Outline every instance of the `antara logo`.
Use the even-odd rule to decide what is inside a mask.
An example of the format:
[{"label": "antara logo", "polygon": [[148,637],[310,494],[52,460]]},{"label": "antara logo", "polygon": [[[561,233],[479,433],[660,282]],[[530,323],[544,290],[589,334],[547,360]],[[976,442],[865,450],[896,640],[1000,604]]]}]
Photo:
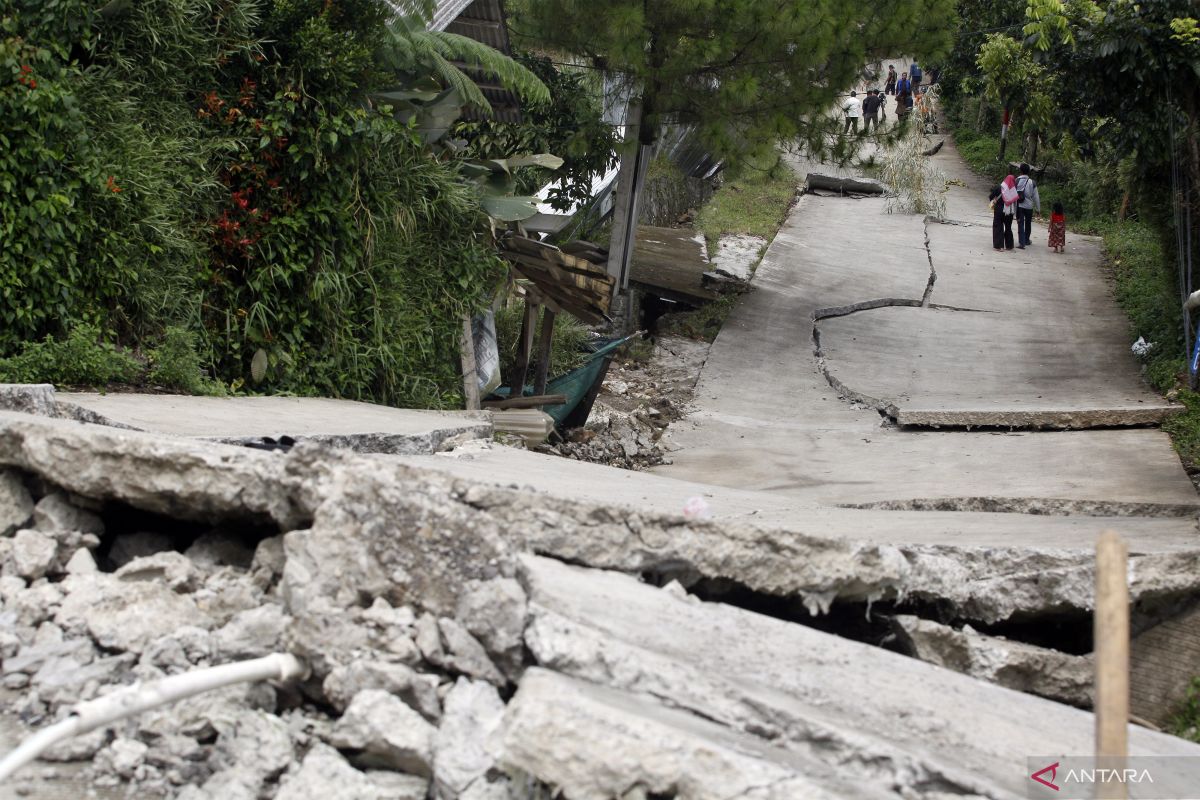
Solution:
[{"label": "antara logo", "polygon": [[[1036,782],[1046,786],[1058,792],[1061,788],[1054,783],[1060,762],[1056,762],[1031,774],[1031,778]],[[1050,776],[1049,780],[1042,777],[1046,772],[1050,772]]]},{"label": "antara logo", "polygon": [[[1070,768],[1065,775],[1065,781],[1075,783],[1118,783],[1122,784],[1137,783],[1154,783],[1153,778],[1148,770],[1099,768],[1087,769]],[[1060,762],[1055,762],[1029,775],[1032,780],[1056,791],[1060,791],[1060,787],[1055,782]],[[1049,778],[1044,777],[1049,772]]]}]

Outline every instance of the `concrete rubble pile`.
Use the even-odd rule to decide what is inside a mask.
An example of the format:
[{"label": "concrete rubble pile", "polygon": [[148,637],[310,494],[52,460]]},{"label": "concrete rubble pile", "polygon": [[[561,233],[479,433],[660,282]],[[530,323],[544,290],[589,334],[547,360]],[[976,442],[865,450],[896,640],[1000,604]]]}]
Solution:
[{"label": "concrete rubble pile", "polygon": [[[298,685],[249,684],[188,699],[63,743],[19,773],[14,785],[29,795],[74,781],[149,798],[438,798],[446,800],[721,798],[1020,796],[1026,754],[1088,751],[1092,726],[1090,714],[814,629],[699,599],[685,589],[703,577],[731,581],[766,596],[800,598],[817,610],[838,599],[927,598],[967,619],[991,622],[1050,609],[1084,609],[1089,601],[1090,563],[1068,552],[875,545],[558,500],[401,465],[389,455],[360,455],[304,442],[288,452],[270,452],[0,411],[0,650],[5,724],[16,739],[68,713],[72,705],[134,683],[281,651],[303,658],[312,674]],[[1166,602],[1200,590],[1194,554],[1134,556],[1133,590],[1140,601]],[[1198,756],[1200,747],[1150,731],[1134,731],[1133,752]],[[665,588],[638,580],[651,573]]]}]

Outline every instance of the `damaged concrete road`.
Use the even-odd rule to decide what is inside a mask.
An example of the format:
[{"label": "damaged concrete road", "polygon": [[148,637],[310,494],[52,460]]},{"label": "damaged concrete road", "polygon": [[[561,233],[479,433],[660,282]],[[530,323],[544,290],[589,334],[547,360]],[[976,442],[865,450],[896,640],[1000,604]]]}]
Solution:
[{"label": "damaged concrete road", "polygon": [[[1025,759],[1033,753],[1090,753],[1094,721],[1089,713],[992,685],[896,654],[799,626],[641,584],[624,575],[568,566],[545,558],[523,558],[520,576],[529,593],[531,623],[525,637],[536,663],[586,684],[536,672],[527,673],[509,710],[502,759],[565,788],[569,797],[612,798],[631,785],[687,797],[898,797],[967,796],[1006,798],[1026,797]],[[1135,727],[1130,734],[1130,754],[1199,756],[1200,746]],[[715,724],[734,732],[718,742],[712,762],[693,757],[696,728]],[[722,746],[738,751],[737,735],[753,744],[741,748],[740,785],[721,785],[729,759]],[[613,732],[615,741],[596,752],[598,730]],[[1186,767],[1180,766],[1176,786],[1189,786]]]},{"label": "damaged concrete road", "polygon": [[[957,290],[959,283],[988,284],[994,274],[998,293],[1036,268],[1011,262],[995,267],[993,253],[960,269],[944,268],[933,284],[923,218],[884,212],[885,200],[803,196],[755,271],[755,291],[741,301],[713,345],[696,388],[693,414],[668,428],[664,440],[679,448],[655,473],[682,480],[780,494],[825,505],[927,501],[939,498],[1002,498],[1018,509],[1021,500],[1161,506],[1165,509],[1198,508],[1197,495],[1164,434],[1149,429],[1016,432],[904,431],[880,417],[879,407],[924,408],[907,404],[907,395],[940,387],[966,398],[977,385],[996,388],[978,352],[986,337],[937,340],[937,351],[924,355],[915,325],[946,318],[958,325],[996,325],[1002,314],[905,307],[862,311],[821,321],[820,359],[812,339],[814,315],[823,309],[847,307],[877,298],[903,298],[919,304],[931,285],[933,303],[984,309],[992,295]],[[1082,349],[1075,392],[1059,401],[1051,384],[1039,389],[1033,379],[1043,358],[1036,351],[1022,353],[1031,360],[1001,364],[1000,376],[1020,381],[1020,397],[1045,395],[1045,409],[1083,421],[1097,409],[1136,406],[1139,424],[1158,417],[1161,404],[1142,386],[1127,345],[1113,342],[1125,328],[1097,270],[1085,275],[1080,264],[1072,261],[1068,273],[1044,277],[1046,292],[1057,288],[1060,304],[1027,319],[1035,328],[1045,315],[1094,332],[1090,317],[1112,328]],[[952,240],[960,247],[988,247],[987,228],[931,225],[931,248]],[[873,324],[876,319],[893,319],[904,326],[857,340],[834,333]],[[1075,338],[1045,343],[1051,353],[1082,344]],[[861,258],[847,258],[843,242],[852,239]],[[917,382],[928,372],[943,383],[927,387]],[[1080,400],[1090,380],[1097,403]],[[985,399],[1000,410],[1010,407],[990,393]],[[894,375],[895,387],[878,383]]]},{"label": "damaged concrete road", "polygon": [[[0,413],[0,463],[31,473],[74,494],[191,520],[245,520],[286,533],[284,592],[296,606],[313,603],[318,596],[344,609],[363,597],[384,596],[395,605],[418,601],[438,613],[455,607],[457,588],[470,580],[512,575],[514,553],[529,550],[592,566],[635,573],[654,572],[692,582],[702,577],[727,579],[766,595],[803,598],[814,611],[826,608],[836,599],[871,600],[915,598],[948,604],[961,618],[991,622],[1021,615],[1091,608],[1092,558],[1086,549],[970,545],[890,543],[845,538],[836,528],[773,529],[740,522],[686,520],[680,515],[641,511],[607,503],[565,499],[451,477],[437,471],[407,466],[383,456],[359,456],[306,444],[284,455],[24,415]],[[1200,548],[1189,550],[1184,542],[1157,549],[1149,538],[1131,561],[1132,591],[1138,600],[1156,606],[1200,591]],[[881,516],[884,512],[844,511],[845,515]]]},{"label": "damaged concrete road", "polygon": [[472,439],[490,439],[494,430],[487,412],[452,412],[400,409],[349,400],[267,396],[245,397],[212,397],[157,394],[57,392],[50,385],[0,385],[0,408],[123,428],[236,444],[260,444],[266,438],[314,441],[359,452],[398,454],[432,453]]}]

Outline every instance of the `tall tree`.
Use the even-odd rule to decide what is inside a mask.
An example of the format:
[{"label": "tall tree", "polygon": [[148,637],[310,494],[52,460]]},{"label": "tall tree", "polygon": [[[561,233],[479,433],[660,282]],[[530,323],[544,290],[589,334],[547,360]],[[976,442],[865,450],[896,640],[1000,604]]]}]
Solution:
[{"label": "tall tree", "polygon": [[817,150],[829,146],[828,127],[816,123],[857,80],[864,66],[883,58],[940,56],[949,50],[954,16],[954,0],[897,0],[884,6],[828,0],[527,0],[525,15],[545,46],[591,58],[596,65],[628,76],[641,103],[640,143],[652,144],[666,122],[695,123],[708,147],[730,159],[774,147],[777,141],[800,138]]}]

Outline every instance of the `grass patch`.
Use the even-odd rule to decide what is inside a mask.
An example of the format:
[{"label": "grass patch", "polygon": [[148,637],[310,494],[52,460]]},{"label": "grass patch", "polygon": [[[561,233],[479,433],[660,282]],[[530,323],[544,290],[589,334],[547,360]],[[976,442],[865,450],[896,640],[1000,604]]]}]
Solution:
[{"label": "grass patch", "polygon": [[795,198],[798,184],[795,173],[780,159],[772,167],[764,169],[749,165],[743,167],[740,174],[728,176],[725,182],[699,212],[694,226],[704,234],[711,255],[716,253],[720,236],[735,234],[748,234],[771,241],[781,226]]},{"label": "grass patch", "polygon": [[1167,727],[1168,732],[1185,739],[1195,742],[1200,743],[1200,676],[1192,679],[1187,691],[1184,703],[1171,720]]},{"label": "grass patch", "polygon": [[159,346],[149,352],[149,364],[128,351],[118,347],[94,325],[82,324],[73,328],[65,338],[59,340],[49,336],[39,342],[25,342],[15,355],[0,359],[0,383],[50,383],[57,386],[105,388],[111,384],[144,389],[167,389],[191,394],[218,395],[227,393],[225,385],[209,377],[203,370],[193,334],[181,328],[168,328]]}]

